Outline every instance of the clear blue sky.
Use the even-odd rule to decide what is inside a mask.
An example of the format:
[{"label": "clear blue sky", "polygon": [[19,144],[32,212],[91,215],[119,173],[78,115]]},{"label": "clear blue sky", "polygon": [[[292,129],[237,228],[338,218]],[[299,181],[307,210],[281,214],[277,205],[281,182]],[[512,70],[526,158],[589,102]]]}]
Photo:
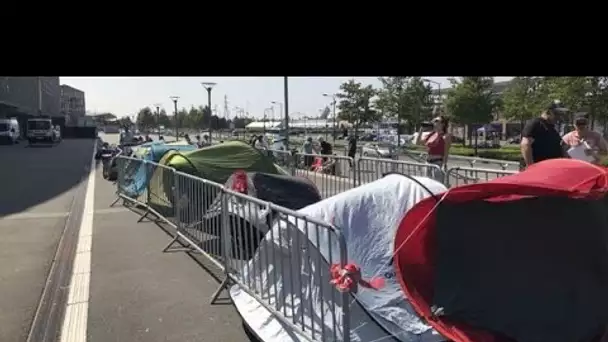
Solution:
[{"label": "clear blue sky", "polygon": [[[180,97],[178,104],[179,108],[203,105],[207,104],[207,95],[200,82],[213,82],[217,83],[212,92],[212,107],[218,106],[220,116],[224,115],[224,96],[227,96],[230,113],[230,117],[234,117],[236,112],[235,107],[241,107],[256,117],[263,117],[264,109],[271,106],[272,101],[283,102],[283,77],[61,77],[61,83],[72,86],[85,92],[87,112],[111,112],[119,117],[136,115],[140,108],[158,103],[171,115],[173,111],[173,104],[169,97],[175,95]],[[289,77],[289,113],[301,113],[315,117],[331,100],[321,94],[338,92],[340,84],[352,78],[350,77]],[[380,85],[376,77],[355,77],[356,80],[365,84]],[[440,83],[443,89],[449,86],[448,77],[426,77]],[[512,77],[496,77],[495,81],[503,81]],[[279,117],[279,107],[275,106],[275,114]]]}]

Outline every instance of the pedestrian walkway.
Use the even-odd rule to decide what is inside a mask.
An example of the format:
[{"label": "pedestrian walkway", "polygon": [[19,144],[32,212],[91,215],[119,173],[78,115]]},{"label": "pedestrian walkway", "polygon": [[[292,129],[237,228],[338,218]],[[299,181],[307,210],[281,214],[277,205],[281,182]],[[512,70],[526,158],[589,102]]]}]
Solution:
[{"label": "pedestrian walkway", "polygon": [[[211,306],[208,300],[218,286],[218,282],[185,252],[162,253],[162,250],[172,238],[155,223],[147,220],[137,224],[137,214],[119,204],[112,208],[108,208],[114,198],[114,187],[102,178],[99,170],[95,176],[90,267],[90,284],[88,293],[80,296],[88,300],[88,309],[83,312],[72,310],[74,315],[80,315],[80,321],[85,320],[87,340],[91,342],[126,341],[166,342],[171,341],[250,341],[242,327],[241,319],[228,299]],[[78,336],[78,323],[78,319],[67,318],[69,310],[64,323],[74,327],[65,326],[62,341],[67,341],[68,336]],[[86,272],[86,267],[81,265],[73,268],[75,273]],[[83,223],[87,215],[85,207]],[[76,338],[74,342],[84,342]],[[71,329],[72,333],[64,333]]]}]

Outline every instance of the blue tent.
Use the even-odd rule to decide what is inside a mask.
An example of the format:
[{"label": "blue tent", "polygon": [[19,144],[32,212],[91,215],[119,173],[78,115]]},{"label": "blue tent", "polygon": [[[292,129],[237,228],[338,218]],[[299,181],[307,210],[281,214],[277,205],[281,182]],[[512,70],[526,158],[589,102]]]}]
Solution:
[{"label": "blue tent", "polygon": [[[151,165],[147,167],[145,163],[133,162],[129,160],[126,166],[125,178],[123,181],[123,192],[130,197],[135,198],[143,193],[146,189],[149,181],[152,176],[154,169]],[[196,146],[192,145],[172,143],[168,144],[160,142],[152,142],[138,146],[138,151],[134,154],[139,158],[154,163],[158,163],[164,155],[166,153],[171,150],[180,151],[178,152],[195,150]]]}]

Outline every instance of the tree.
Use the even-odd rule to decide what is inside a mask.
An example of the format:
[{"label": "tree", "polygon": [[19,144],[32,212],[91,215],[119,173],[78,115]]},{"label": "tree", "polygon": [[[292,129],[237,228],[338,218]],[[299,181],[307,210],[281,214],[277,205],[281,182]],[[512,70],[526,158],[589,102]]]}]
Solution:
[{"label": "tree", "polygon": [[522,123],[520,128],[522,131],[525,120],[526,120],[538,115],[542,109],[547,103],[547,90],[543,85],[543,77],[515,77],[511,82],[503,94],[502,98],[503,104],[503,112],[506,119],[511,120],[518,120]]},{"label": "tree", "polygon": [[361,125],[379,120],[380,118],[379,112],[372,108],[372,99],[377,93],[375,89],[370,85],[363,87],[362,84],[353,80],[350,80],[340,85],[340,93],[337,94],[337,98],[341,100],[338,105],[340,111],[339,118],[341,120],[345,120],[354,125],[356,138],[358,129]]},{"label": "tree", "polygon": [[433,103],[431,87],[424,83],[423,79],[419,77],[381,77],[379,79],[383,86],[379,93],[376,102],[376,106],[384,117],[391,117],[396,119],[399,123],[398,134],[401,134],[401,123],[406,122],[412,132],[423,120],[427,119],[431,112]]},{"label": "tree", "polygon": [[172,127],[175,125],[170,121],[172,121],[171,118],[169,118],[165,110],[163,109],[161,109],[159,115],[156,116],[157,120],[157,125],[155,126],[163,126],[166,128]]},{"label": "tree", "polygon": [[151,110],[149,106],[144,108],[140,109],[137,115],[136,122],[139,128],[142,129],[149,129],[154,128],[155,124],[155,119],[154,115]]},{"label": "tree", "polygon": [[234,119],[234,127],[237,129],[244,129],[249,123],[253,122],[253,120],[249,118],[245,117],[238,117]]},{"label": "tree", "polygon": [[448,96],[446,102],[446,106],[454,121],[466,125],[470,133],[472,124],[484,124],[492,121],[494,112],[499,108],[500,102],[493,89],[494,81],[493,77],[460,77],[460,81],[454,78],[450,79],[452,87],[448,92]]},{"label": "tree", "polygon": [[330,108],[327,106],[325,106],[320,115],[320,119],[327,119],[329,116],[331,112]]},{"label": "tree", "polygon": [[119,120],[120,125],[123,127],[128,127],[130,128],[133,124],[129,116],[125,116],[120,119]]}]

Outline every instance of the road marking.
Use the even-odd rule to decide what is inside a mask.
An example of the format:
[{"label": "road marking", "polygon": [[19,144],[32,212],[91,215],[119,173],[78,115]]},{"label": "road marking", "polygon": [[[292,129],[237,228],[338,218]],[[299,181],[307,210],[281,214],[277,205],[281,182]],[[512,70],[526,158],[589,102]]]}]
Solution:
[{"label": "road marking", "polygon": [[113,214],[125,212],[131,212],[133,211],[128,208],[124,207],[112,207],[114,208],[109,208],[99,209],[95,210],[95,215]]},{"label": "road marking", "polygon": [[76,253],[73,263],[72,274],[67,304],[60,339],[61,342],[86,342],[87,338],[87,330],[89,295],[91,271],[91,251],[93,231],[93,218],[95,213],[94,206],[95,184],[95,162],[96,144],[91,159],[91,166],[89,172],[82,219],[80,227]]},{"label": "road marking", "polygon": [[23,213],[13,214],[2,217],[0,217],[0,221],[7,220],[17,220],[40,219],[64,218],[69,217],[69,212],[50,212],[46,213]]}]

